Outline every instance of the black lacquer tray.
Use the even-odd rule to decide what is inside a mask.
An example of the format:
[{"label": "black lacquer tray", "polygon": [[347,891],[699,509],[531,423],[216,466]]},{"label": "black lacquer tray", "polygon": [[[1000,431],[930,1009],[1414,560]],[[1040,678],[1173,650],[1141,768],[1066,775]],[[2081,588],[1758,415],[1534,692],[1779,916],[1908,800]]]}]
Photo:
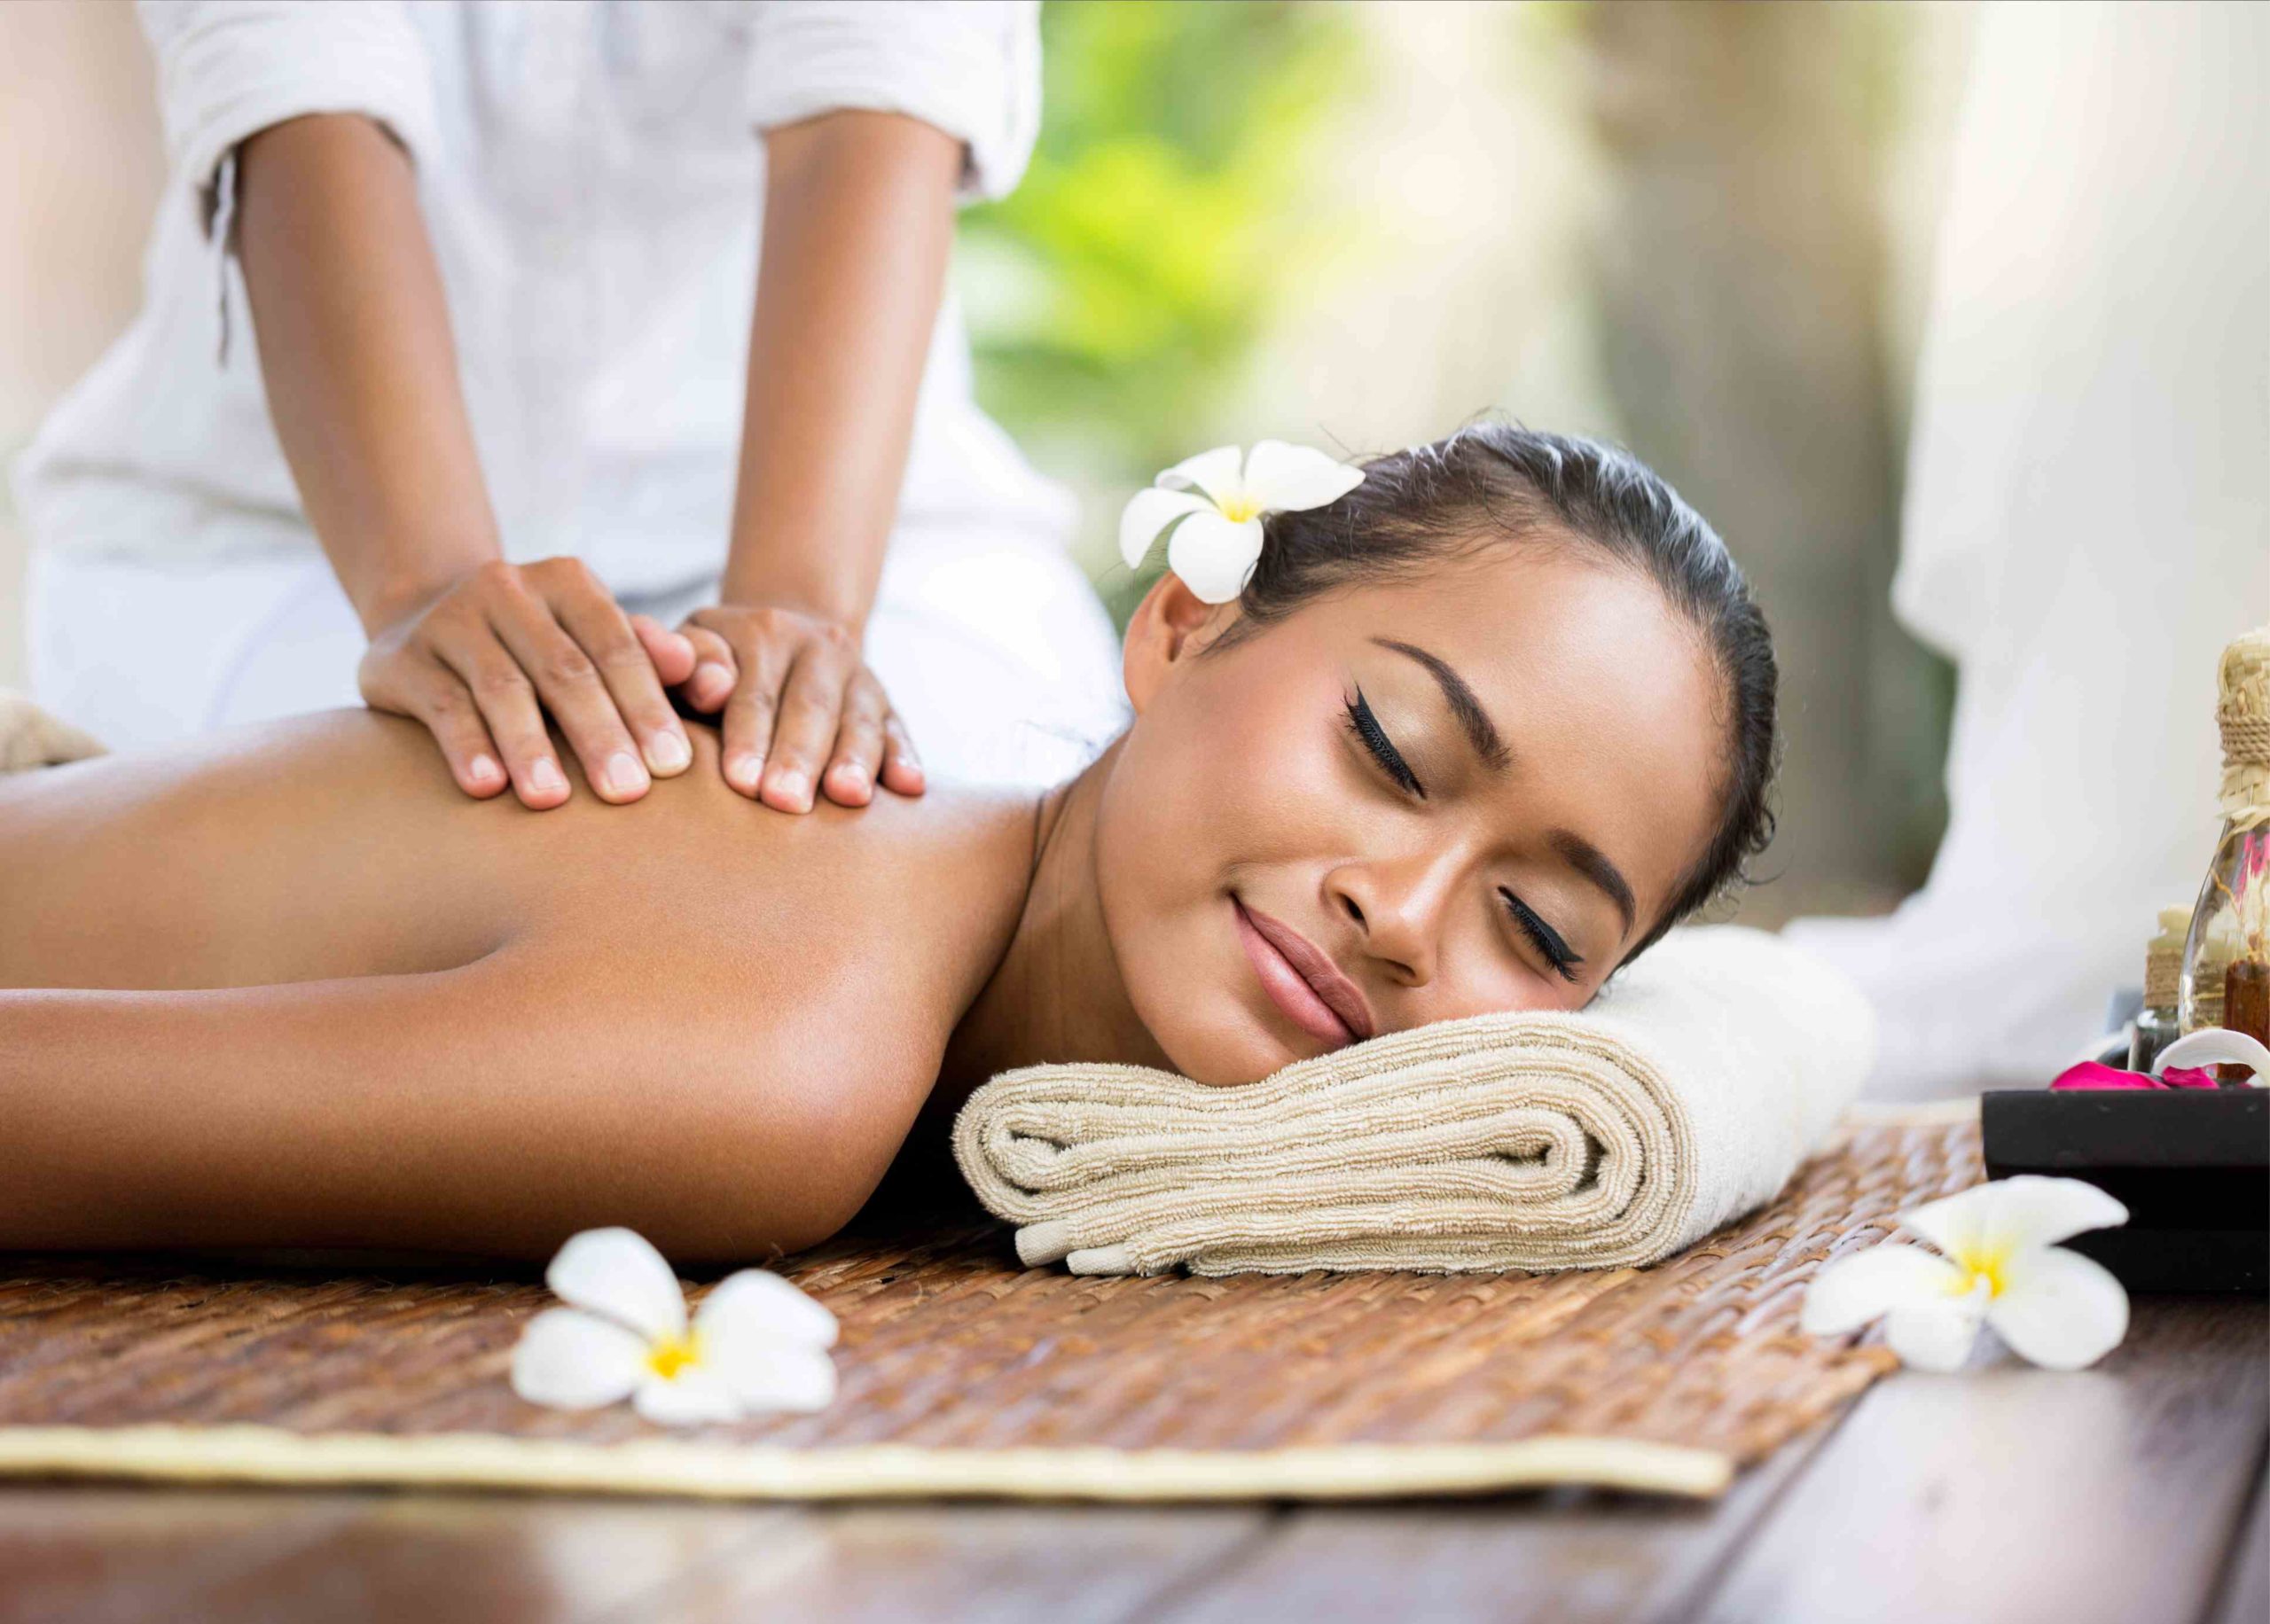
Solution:
[{"label": "black lacquer tray", "polygon": [[2125,1204],[2132,1216],[2125,1227],[2087,1233],[2065,1243],[2107,1265],[2132,1292],[2218,1292],[2263,1294],[2270,1284],[2270,1089],[2230,1086],[2220,1089],[1992,1091],[1982,1097],[1982,1149],[1989,1178],[2035,1174],[2084,1178]]}]

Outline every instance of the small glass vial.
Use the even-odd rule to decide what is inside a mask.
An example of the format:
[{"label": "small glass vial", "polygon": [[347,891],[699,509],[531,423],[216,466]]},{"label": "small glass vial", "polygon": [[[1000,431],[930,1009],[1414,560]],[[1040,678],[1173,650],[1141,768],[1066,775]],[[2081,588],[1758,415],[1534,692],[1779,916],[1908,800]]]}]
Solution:
[{"label": "small glass vial", "polygon": [[2180,1018],[2180,986],[2184,951],[2193,910],[2189,908],[2163,909],[2158,917],[2158,932],[2147,945],[2143,1003],[2133,1026],[2128,1070],[2149,1074],[2161,1051],[2182,1034]]},{"label": "small glass vial", "polygon": [[[2216,1025],[2270,1042],[2270,625],[2238,638],[2225,650],[2220,667],[2218,713],[2226,761],[2221,798],[2225,823],[2189,924],[2179,988],[2179,1016],[2185,1033]],[[2240,1067],[2225,1067],[2225,1081],[2244,1076]]]}]

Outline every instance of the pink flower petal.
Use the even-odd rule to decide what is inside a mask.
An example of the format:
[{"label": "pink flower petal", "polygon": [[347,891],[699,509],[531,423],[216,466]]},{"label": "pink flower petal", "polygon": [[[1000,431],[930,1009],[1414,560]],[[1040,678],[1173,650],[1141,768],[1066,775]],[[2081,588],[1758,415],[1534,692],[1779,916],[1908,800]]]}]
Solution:
[{"label": "pink flower petal", "polygon": [[2219,1081],[2211,1068],[2173,1067],[2162,1072],[2159,1080],[2164,1086],[2179,1089],[2215,1089],[2219,1087]]},{"label": "pink flower petal", "polygon": [[2054,1090],[2129,1089],[2152,1089],[2165,1086],[2160,1081],[2144,1074],[2119,1069],[2092,1061],[2075,1065],[2058,1075],[2049,1086]]}]

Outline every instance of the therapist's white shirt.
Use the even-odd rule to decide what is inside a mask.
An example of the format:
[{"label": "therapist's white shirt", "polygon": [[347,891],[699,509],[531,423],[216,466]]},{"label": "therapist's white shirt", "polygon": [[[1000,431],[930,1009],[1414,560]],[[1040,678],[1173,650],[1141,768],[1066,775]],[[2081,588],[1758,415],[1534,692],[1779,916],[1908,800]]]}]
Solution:
[{"label": "therapist's white shirt", "polygon": [[[379,119],[409,151],[447,295],[478,448],[509,558],[583,555],[620,594],[671,592],[716,574],[726,544],[764,183],[762,130],[843,107],[894,111],[924,120],[965,143],[964,195],[995,197],[1013,187],[1029,157],[1038,119],[1038,40],[1033,4],[747,4],[549,0],[543,4],[144,3],[140,15],[155,53],[172,172],[147,258],[145,306],[129,331],[55,410],[17,468],[17,503],[36,546],[183,563],[200,556],[315,545],[268,416],[241,279],[227,252],[236,145],[262,128],[302,113],[354,112]],[[933,344],[902,501],[903,525],[960,525],[1061,537],[1069,527],[1066,496],[1035,474],[971,400],[967,350],[950,301]]]}]

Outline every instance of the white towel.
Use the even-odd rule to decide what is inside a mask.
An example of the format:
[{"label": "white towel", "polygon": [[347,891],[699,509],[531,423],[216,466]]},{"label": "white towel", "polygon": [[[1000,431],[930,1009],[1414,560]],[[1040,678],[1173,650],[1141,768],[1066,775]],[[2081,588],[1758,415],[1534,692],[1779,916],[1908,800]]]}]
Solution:
[{"label": "white towel", "polygon": [[12,690],[0,688],[0,775],[61,764],[105,753],[104,746],[84,732],[51,715]]},{"label": "white towel", "polygon": [[952,1137],[961,1171],[990,1211],[1019,1225],[1017,1249],[1029,1265],[1063,1261],[1074,1273],[1154,1273],[1180,1265],[1198,1274],[1377,1269],[1450,1271],[1617,1267],[1657,1261],[1772,1198],[1832,1128],[1873,1063],[1876,1033],[1868,1004],[1844,978],[1774,937],[1737,926],[1675,931],[1579,1014],[1491,1014],[1395,1034],[1296,1064],[1246,1087],[1209,1087],[1149,1068],[1100,1064],[1041,1066],[1005,1074],[976,1090],[959,1113]]}]

